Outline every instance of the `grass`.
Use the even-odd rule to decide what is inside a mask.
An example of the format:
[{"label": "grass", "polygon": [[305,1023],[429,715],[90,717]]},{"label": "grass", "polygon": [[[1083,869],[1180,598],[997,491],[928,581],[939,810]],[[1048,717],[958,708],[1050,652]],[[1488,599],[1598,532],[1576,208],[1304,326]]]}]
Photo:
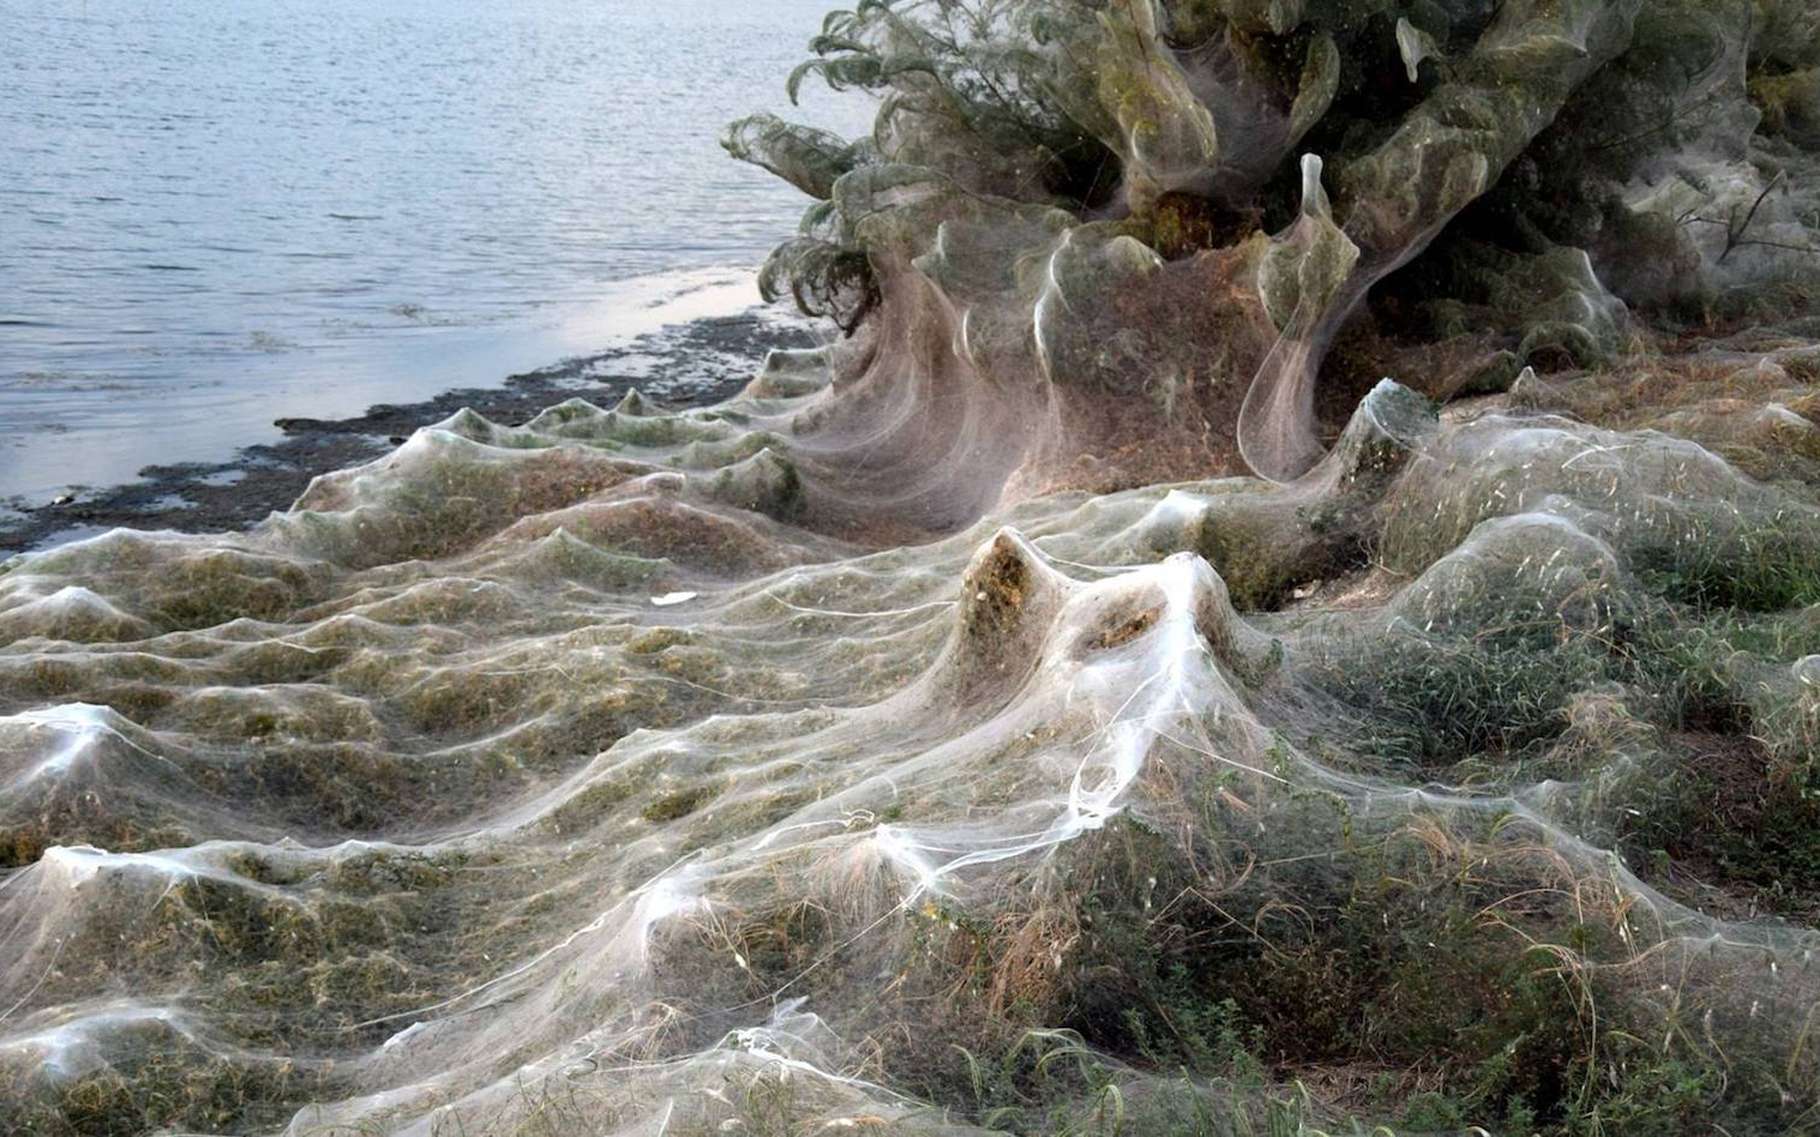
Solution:
[{"label": "grass", "polygon": [[1812,525],[1790,525],[1784,529],[1771,525],[1746,527],[1729,539],[1672,540],[1635,549],[1631,554],[1632,566],[1647,592],[1701,610],[1733,610],[1750,613],[1774,613],[1820,603],[1820,542]]},{"label": "grass", "polygon": [[1362,720],[1360,728],[1348,737],[1355,754],[1389,763],[1394,770],[1439,771],[1481,754],[1513,755],[1554,739],[1567,727],[1567,710],[1574,695],[1611,677],[1613,662],[1608,652],[1582,640],[1548,652],[1473,638],[1443,638],[1410,634],[1365,638],[1337,644],[1312,661],[1304,674]]},{"label": "grass", "polygon": [[[1675,941],[1626,864],[1675,897],[1727,916],[1820,920],[1820,808],[1815,711],[1789,666],[1820,648],[1820,552],[1793,513],[1776,524],[1628,549],[1578,621],[1541,591],[1472,580],[1439,631],[1404,622],[1287,646],[1243,693],[1261,721],[1299,721],[1312,705],[1365,771],[1396,779],[1379,794],[1278,784],[1296,770],[1284,745],[1251,776],[1168,752],[1151,756],[1131,810],[1052,852],[968,876],[955,892],[894,910],[901,880],[863,863],[826,888],[814,863],[783,860],[718,880],[711,904],[651,928],[644,961],[665,1008],[629,1079],[528,1085],[491,1120],[438,1117],[436,1133],[599,1134],[653,1121],[627,1097],[667,1083],[652,1069],[700,1064],[712,1094],[659,1124],[669,1134],[747,1133],[799,1137],[828,1128],[917,1130],[964,1123],[1021,1134],[1273,1137],[1481,1131],[1566,1137],[1798,1129],[1817,1100],[1802,981],[1766,982],[1761,973],[1794,953]],[[606,769],[547,822],[584,870],[515,904],[499,870],[463,896],[451,895],[476,864],[375,854],[308,871],[250,857],[233,871],[281,893],[207,879],[174,883],[149,914],[107,910],[47,983],[53,1001],[208,974],[190,999],[241,1046],[300,1053],[376,1044],[398,1025],[372,1020],[422,1007],[512,965],[524,947],[599,903],[593,833],[625,828],[666,845],[651,871],[712,836],[754,833],[822,794],[794,772],[773,797],[743,796],[656,764]],[[0,1070],[0,1095],[29,1132],[114,1134],[170,1126],[228,1132],[280,1126],[289,1105],[353,1092],[309,1064],[227,1061],[226,1049],[141,1037],[86,1076],[53,1084],[33,1070]],[[364,749],[284,742],[299,726],[258,705],[233,730],[268,745],[252,775],[260,795],[339,827],[380,826],[433,783]],[[1008,547],[982,563],[960,616],[981,685],[1033,658],[1053,600],[1035,565]],[[792,1072],[716,1041],[795,995],[875,1029],[840,1078]],[[469,734],[518,716],[537,689],[460,674],[413,687],[393,707],[409,724]],[[689,713],[605,702],[489,774],[502,786],[525,784],[639,724]],[[625,644],[656,673],[707,682],[722,665],[697,633],[651,628]],[[0,861],[30,862],[58,834],[107,820],[74,816],[5,830]],[[1495,799],[1541,773],[1581,796],[1524,810]],[[1605,860],[1536,817],[1581,808],[1568,830],[1622,850],[1624,863]],[[87,689],[71,663],[44,660],[32,689]],[[1146,610],[1085,642],[1103,648],[1145,635],[1154,616]],[[913,785],[878,818],[915,827],[928,817]],[[1364,515],[1297,520],[1344,535],[1350,560]],[[965,803],[982,817],[1005,783],[986,782]],[[1281,591],[1273,563],[1255,579],[1259,604]],[[858,1085],[860,1078],[915,1094],[920,1109]],[[1237,550],[1265,557],[1259,532],[1234,531]],[[1422,794],[1401,787],[1445,780],[1468,791]],[[310,714],[341,737],[360,723]]]},{"label": "grass", "polygon": [[154,1129],[218,1133],[280,1129],[304,1103],[337,1093],[341,1088],[320,1067],[283,1060],[246,1061],[214,1056],[180,1035],[140,1030],[140,1037],[116,1042],[120,1052],[108,1064],[67,1082],[55,1082],[19,1065],[0,1065],[0,1131],[36,1137],[137,1137]]},{"label": "grass", "polygon": [[644,820],[658,824],[680,819],[695,812],[718,795],[720,789],[710,786],[700,786],[678,790],[661,796],[648,804],[639,812]]},{"label": "grass", "polygon": [[[1648,918],[1628,892],[1563,856],[1527,821],[1490,814],[1412,816],[1390,825],[1312,800],[1272,823],[1294,837],[1245,836],[1216,805],[1194,826],[1195,842],[1241,841],[1247,870],[1209,875],[1159,831],[1132,820],[1112,824],[1072,873],[1096,880],[1077,917],[1081,932],[1053,998],[1067,1030],[1061,1048],[1107,1064],[1084,1080],[1060,1116],[1044,1111],[1057,1097],[1028,1060],[1006,1062],[968,1052],[961,1091],[935,1099],[967,1102],[970,1119],[1023,1133],[1270,1133],[1256,1111],[1293,1081],[1332,1082],[1329,1072],[1373,1068],[1388,1072],[1376,1088],[1354,1086],[1287,1130],[1431,1132],[1469,1130],[1559,1135],[1696,1133],[1715,1118],[1730,1117],[1771,1132],[1811,1099],[1812,1084],[1783,1082],[1788,1099],[1737,1086],[1747,1070],[1767,1070],[1772,1058],[1710,1043],[1711,1013],[1728,1014],[1720,978],[1718,1000],[1664,1011],[1670,1036],[1636,998],[1652,969],[1636,965],[1632,942]],[[1168,1129],[1129,1120],[1160,1101],[1174,1102]],[[1128,1128],[1105,1124],[1106,1086],[1116,1086]],[[1200,1115],[1208,1087],[1221,1106]],[[1333,849],[1314,861],[1294,850]]]}]

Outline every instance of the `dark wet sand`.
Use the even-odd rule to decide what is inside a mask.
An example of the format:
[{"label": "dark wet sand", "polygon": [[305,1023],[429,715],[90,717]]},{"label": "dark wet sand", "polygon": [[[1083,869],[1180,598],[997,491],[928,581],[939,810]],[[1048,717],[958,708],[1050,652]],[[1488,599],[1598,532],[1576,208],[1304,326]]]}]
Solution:
[{"label": "dark wet sand", "polygon": [[226,462],[146,467],[134,483],[77,492],[71,500],[35,508],[8,502],[0,513],[0,554],[31,550],[123,526],[141,529],[216,532],[245,529],[274,511],[288,508],[316,475],[373,460],[404,441],[414,430],[447,418],[465,406],[501,424],[521,424],[549,405],[574,397],[609,406],[637,386],[661,406],[678,408],[710,404],[734,395],[750,380],[769,348],[811,346],[814,336],[805,325],[782,323],[754,311],[684,324],[599,355],[577,357],[534,371],[508,377],[502,387],[453,389],[427,401],[405,405],[379,404],[358,417],[336,420],[293,418],[276,421],[285,436],[275,443],[247,446]]}]

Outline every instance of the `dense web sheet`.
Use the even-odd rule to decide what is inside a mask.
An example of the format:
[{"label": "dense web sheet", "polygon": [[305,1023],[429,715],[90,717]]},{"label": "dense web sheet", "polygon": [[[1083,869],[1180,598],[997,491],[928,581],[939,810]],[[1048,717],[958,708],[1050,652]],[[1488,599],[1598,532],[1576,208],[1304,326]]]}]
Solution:
[{"label": "dense web sheet", "polygon": [[[1239,465],[1277,481],[1294,480],[1317,462],[1339,421],[1318,422],[1324,385],[1357,397],[1380,376],[1419,365],[1430,393],[1508,385],[1526,363],[1550,370],[1605,362],[1647,329],[1684,323],[1691,310],[1743,320],[1806,306],[1816,255],[1816,34],[1811,10],[1770,0],[1576,0],[1570,3],[1227,3],[1216,0],[917,0],[833,13],[802,72],[881,95],[875,136],[853,147],[764,115],[734,125],[727,148],[784,176],[819,199],[767,269],[770,290],[857,328],[875,311],[869,344],[837,367],[850,384],[925,392],[918,421],[952,414],[976,385],[1031,404],[1004,433],[1020,464],[1013,487],[1127,485]],[[1375,326],[1383,340],[1361,354],[1346,330]],[[965,373],[940,382],[931,352]],[[1109,459],[1117,474],[1083,467],[1084,454]],[[1405,358],[1412,342],[1450,351]]]},{"label": "dense web sheet", "polygon": [[[1297,972],[1330,936],[1379,937],[1390,974],[1345,964],[1337,977],[1390,1023],[1417,997],[1432,1030],[1535,1013],[1598,1064],[1664,1052],[1734,1072],[1699,1108],[1786,1117],[1813,1081],[1803,1025],[1816,1002],[1806,930],[1702,913],[1701,896],[1631,864],[1629,835],[1672,809],[1660,796],[1684,761],[1661,699],[1691,697],[1657,656],[1698,646],[1716,588],[1782,563],[1801,578],[1743,615],[1757,646],[1714,657],[1711,681],[1791,771],[1812,763],[1820,628],[1809,616],[1820,514],[1805,486],[1760,484],[1691,440],[1495,410],[1441,423],[1426,400],[1390,382],[1372,392],[1317,475],[1288,488],[1245,478],[1033,499],[924,546],[870,552],[805,529],[822,491],[794,468],[784,425],[827,395],[762,396],[802,378],[803,358],[777,357],[744,401],[681,415],[566,404],[517,429],[457,415],[378,463],[321,480],[294,511],[233,539],[121,532],[8,563],[2,830],[13,869],[0,891],[8,1124],[28,1132],[133,1132],[151,1119],[199,1131],[676,1133],[886,1126],[903,1132],[1093,1128],[1115,1107],[1144,1123],[1232,1133],[1270,1119],[1337,1125],[1324,1107],[1223,1068],[1180,1074],[1220,1037],[1143,1001],[1200,982],[1258,1024],[1309,1012]],[[1508,1094],[1535,1093],[1533,1065],[1591,1095],[1603,1068],[1520,1048]],[[1356,582],[1332,603],[1273,608],[1322,578]],[[1738,368],[1814,369],[1811,352]]]},{"label": "dense web sheet", "polygon": [[855,144],[762,118],[736,125],[727,142],[819,199],[763,282],[850,330],[819,350],[773,354],[742,397],[702,411],[563,403],[516,427],[462,412],[373,463],[320,478],[293,508],[240,535],[116,532],[0,565],[0,1132],[573,1135],[1370,1132],[1811,1132],[1820,1113],[1815,889],[1820,886],[1820,358],[1809,303],[1820,48],[1811,10],[1773,3],[982,3],[865,4],[831,17],[805,73],[882,95],[877,135]]}]

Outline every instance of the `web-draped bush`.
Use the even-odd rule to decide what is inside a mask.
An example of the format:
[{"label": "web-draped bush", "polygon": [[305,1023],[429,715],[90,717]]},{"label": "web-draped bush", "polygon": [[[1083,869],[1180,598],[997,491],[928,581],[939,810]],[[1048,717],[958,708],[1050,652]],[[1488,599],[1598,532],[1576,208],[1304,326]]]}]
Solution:
[{"label": "web-draped bush", "polygon": [[[815,197],[798,234],[778,248],[764,271],[764,289],[845,326],[916,319],[889,282],[914,275],[975,320],[965,354],[988,379],[1088,386],[1110,367],[1153,396],[1164,419],[1237,439],[1250,466],[1271,478],[1299,475],[1320,456],[1318,375],[1329,387],[1384,363],[1384,347],[1363,362],[1335,349],[1363,338],[1452,351],[1391,357],[1430,370],[1429,388],[1505,386],[1526,363],[1544,371],[1599,364],[1644,335],[1807,310],[1820,251],[1820,31],[1811,5],[1779,0],[872,0],[829,16],[788,89],[814,79],[879,97],[873,136],[853,143],[764,115],[734,124],[725,145]],[[1073,337],[1056,323],[1057,300],[1072,322],[1098,326]],[[987,280],[973,259],[995,258],[1003,271]],[[1244,308],[1261,308],[1262,322],[1234,322]],[[1210,313],[1194,321],[1179,313],[1199,301]]]}]

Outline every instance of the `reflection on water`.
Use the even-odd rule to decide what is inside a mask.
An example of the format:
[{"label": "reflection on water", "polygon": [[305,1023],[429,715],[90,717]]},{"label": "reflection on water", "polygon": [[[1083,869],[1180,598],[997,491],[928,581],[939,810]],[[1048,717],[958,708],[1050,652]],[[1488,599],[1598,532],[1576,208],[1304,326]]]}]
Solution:
[{"label": "reflection on water", "polygon": [[[485,381],[585,348],[599,322],[569,306],[602,301],[606,282],[703,266],[754,264],[801,210],[795,191],[726,158],[715,142],[723,122],[757,104],[784,102],[777,78],[799,57],[827,5],[821,0],[528,3],[482,7],[441,0],[255,0],[249,3],[0,0],[0,14],[17,49],[0,62],[0,129],[9,159],[0,165],[0,494],[45,498],[67,483],[119,481],[149,461],[218,457],[286,414],[330,415]],[[849,130],[862,109],[826,103],[807,110]]]},{"label": "reflection on water", "polygon": [[223,459],[233,447],[277,438],[276,419],[354,416],[373,404],[413,402],[447,389],[487,386],[562,358],[597,351],[670,325],[742,309],[754,302],[750,271],[703,269],[606,284],[595,303],[556,306],[534,317],[501,324],[398,329],[382,335],[332,340],[304,351],[254,352],[180,376],[148,376],[140,382],[27,378],[0,391],[0,495],[15,493],[37,503],[52,498],[66,485],[106,486],[130,479],[148,464]]}]

